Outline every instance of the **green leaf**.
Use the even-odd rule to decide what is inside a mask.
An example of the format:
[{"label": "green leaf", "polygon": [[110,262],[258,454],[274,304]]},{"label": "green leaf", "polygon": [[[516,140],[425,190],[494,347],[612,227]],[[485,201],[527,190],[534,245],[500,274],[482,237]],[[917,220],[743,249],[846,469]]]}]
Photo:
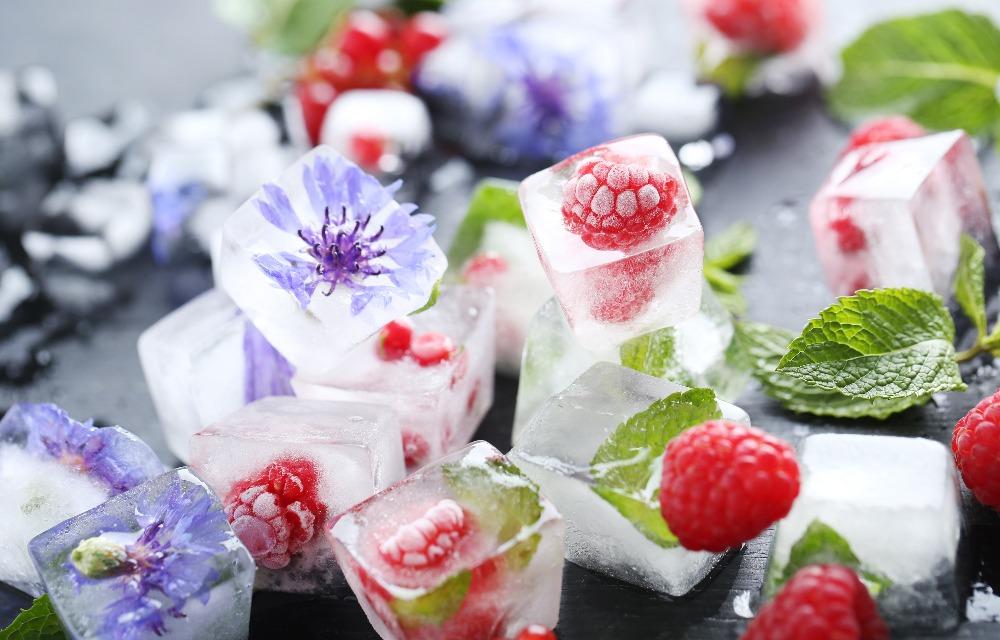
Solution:
[{"label": "green leaf", "polygon": [[882,574],[866,569],[851,548],[847,540],[831,527],[815,518],[809,525],[801,537],[795,542],[790,551],[788,561],[782,569],[773,563],[767,579],[765,591],[768,598],[772,596],[799,570],[811,564],[838,564],[855,570],[868,588],[872,596],[876,597],[885,589],[892,586],[892,582]]},{"label": "green leaf", "polygon": [[988,132],[1000,119],[1000,105],[997,101],[996,89],[1000,74],[1000,31],[986,16],[969,14],[958,10],[946,11],[890,20],[870,27],[841,52],[843,77],[828,93],[829,104],[836,113],[847,118],[876,113],[905,113],[928,128],[940,130],[962,128],[973,134]]},{"label": "green leaf", "polygon": [[628,418],[598,448],[590,465],[590,474],[594,481],[593,490],[613,506],[649,539],[662,546],[676,546],[676,541],[663,522],[662,527],[656,520],[661,520],[657,496],[658,479],[654,477],[654,472],[669,440],[688,428],[722,416],[713,390],[701,388],[675,393],[654,402],[646,409]]},{"label": "green leaf", "polygon": [[942,300],[935,294],[913,289],[897,288],[859,291],[855,295],[841,298],[808,323],[799,337],[792,341],[786,354],[778,364],[776,371],[798,379],[810,386],[858,398],[871,399],[876,398],[895,399],[927,395],[942,391],[965,390],[965,385],[960,376],[953,345],[954,324]]},{"label": "green leaf", "polygon": [[541,534],[536,533],[526,539],[516,544],[512,547],[504,554],[505,562],[505,566],[509,569],[515,571],[522,571],[527,567],[534,555],[541,540]]},{"label": "green leaf", "polygon": [[440,295],[441,283],[441,278],[434,283],[428,301],[420,308],[408,314],[411,316],[416,315],[428,310],[435,305]]},{"label": "green leaf", "polygon": [[985,285],[985,251],[978,241],[963,232],[960,243],[960,255],[954,283],[954,294],[958,303],[977,329],[979,340],[986,336],[987,326],[984,289]]},{"label": "green leaf", "polygon": [[472,577],[470,570],[463,570],[446,580],[435,589],[421,596],[411,599],[395,599],[391,601],[390,605],[404,627],[411,628],[427,625],[439,625],[451,618],[459,611],[468,592]]},{"label": "green leaf", "polygon": [[710,264],[704,264],[704,275],[706,280],[719,301],[728,312],[736,316],[741,316],[746,312],[747,302],[740,289],[743,277],[718,268]]},{"label": "green leaf", "polygon": [[34,600],[30,608],[21,611],[9,626],[0,631],[0,640],[64,640],[66,635],[59,619],[53,608],[48,595],[42,595]]},{"label": "green leaf", "polygon": [[354,6],[353,0],[215,0],[216,11],[223,20],[248,32],[257,46],[288,55],[303,55],[313,50],[342,15]]},{"label": "green leaf", "polygon": [[723,270],[730,270],[739,265],[753,254],[757,240],[757,233],[753,226],[746,222],[738,222],[729,226],[721,232],[706,239],[705,244],[705,263]]},{"label": "green leaf", "polygon": [[476,189],[469,204],[466,214],[457,231],[448,253],[449,266],[458,271],[480,246],[485,226],[491,222],[500,222],[526,228],[517,193],[517,183],[502,180],[490,179],[481,182]]},{"label": "green leaf", "polygon": [[666,327],[628,340],[619,347],[621,365],[654,377],[665,378],[686,386],[694,385],[690,376],[685,370],[676,355],[676,335],[673,327]]},{"label": "green leaf", "polygon": [[751,54],[740,54],[727,57],[715,64],[710,63],[703,55],[698,55],[701,79],[716,84],[729,98],[737,98],[743,95],[762,61],[761,57]]},{"label": "green leaf", "polygon": [[481,465],[455,464],[445,465],[442,470],[445,479],[461,503],[473,512],[480,526],[496,536],[498,544],[502,544],[515,537],[522,529],[537,522],[542,512],[538,488],[519,468],[504,458],[490,459]]}]

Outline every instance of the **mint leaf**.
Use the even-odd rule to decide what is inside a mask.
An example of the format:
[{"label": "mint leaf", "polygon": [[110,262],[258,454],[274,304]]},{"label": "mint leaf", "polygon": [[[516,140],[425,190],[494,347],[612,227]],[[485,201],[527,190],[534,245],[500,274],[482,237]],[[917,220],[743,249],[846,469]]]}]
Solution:
[{"label": "mint leaf", "polygon": [[672,327],[666,327],[628,340],[619,347],[621,365],[655,377],[665,378],[686,386],[694,385],[690,376],[685,370],[676,355],[676,333]]},{"label": "mint leaf", "polygon": [[475,254],[481,243],[485,226],[491,222],[500,222],[526,228],[517,193],[517,183],[502,180],[490,179],[481,182],[475,190],[464,218],[459,226],[448,253],[448,262],[452,269],[461,269],[467,260]]},{"label": "mint leaf", "polygon": [[522,571],[527,567],[534,555],[541,540],[541,534],[536,533],[526,539],[516,544],[504,553],[505,565],[508,569],[515,571]]},{"label": "mint leaf", "polygon": [[668,530],[659,513],[658,494],[658,480],[654,474],[668,441],[686,429],[722,416],[714,392],[709,389],[693,389],[672,394],[654,402],[646,409],[628,418],[599,447],[590,463],[590,474],[594,481],[593,490],[615,508],[650,540],[664,547],[676,546],[677,540]]},{"label": "mint leaf", "polygon": [[705,242],[705,263],[723,270],[730,270],[739,265],[753,254],[757,240],[757,234],[753,226],[746,222],[738,222],[731,225],[718,234],[708,237]]},{"label": "mint leaf", "polygon": [[337,18],[352,8],[354,4],[351,0],[284,0],[278,3],[271,0],[218,0],[214,3],[217,12],[223,20],[248,32],[257,46],[275,51],[282,54],[298,56],[312,51],[329,31],[330,27],[338,22]]},{"label": "mint leaf", "polygon": [[762,61],[761,57],[751,54],[742,54],[729,56],[716,63],[709,60],[704,54],[704,47],[700,47],[697,56],[701,79],[716,84],[729,98],[737,98],[743,95]]},{"label": "mint leaf", "polygon": [[870,27],[841,52],[843,77],[827,94],[830,107],[843,118],[876,113],[905,113],[930,129],[964,129],[973,134],[988,132],[1000,119],[1000,107],[996,95],[997,82],[1000,78],[1000,30],[985,16],[968,14],[957,9],[891,20]]},{"label": "mint leaf", "polygon": [[783,568],[778,568],[774,562],[767,578],[765,590],[767,597],[771,597],[798,571],[808,565],[815,564],[838,564],[855,570],[866,585],[873,597],[877,597],[880,592],[893,585],[891,581],[880,573],[866,570],[845,539],[836,530],[815,518],[809,525],[801,537],[795,542],[790,551],[788,560]]},{"label": "mint leaf", "polygon": [[31,606],[27,610],[22,610],[9,626],[0,631],[0,640],[64,640],[66,635],[60,621],[53,608],[48,595],[42,595],[34,600]]},{"label": "mint leaf", "polygon": [[977,330],[980,341],[987,333],[987,323],[984,292],[985,286],[985,252],[982,246],[972,237],[963,233],[960,242],[960,256],[954,282],[954,295],[961,308],[973,323]]},{"label": "mint leaf", "polygon": [[730,314],[738,316],[742,315],[746,312],[747,302],[740,289],[743,277],[729,272],[707,263],[704,266],[704,274],[706,281],[722,305]]},{"label": "mint leaf", "polygon": [[811,386],[853,397],[868,399],[878,398],[895,399],[927,395],[941,391],[962,390],[966,388],[960,376],[953,346],[954,324],[942,300],[935,294],[914,289],[897,288],[860,291],[853,296],[843,297],[808,323],[800,336],[793,340],[776,369]]},{"label": "mint leaf", "polygon": [[391,601],[390,606],[404,627],[409,628],[419,627],[425,625],[439,625],[451,618],[459,611],[468,592],[471,582],[471,571],[464,570],[450,577],[435,589],[421,596],[411,599],[395,599]]},{"label": "mint leaf", "polygon": [[529,526],[538,521],[542,512],[538,488],[519,468],[504,458],[495,458],[487,461],[484,465],[450,464],[443,466],[442,472],[446,481],[461,503],[473,512],[480,526],[496,536],[498,544],[503,544],[517,535],[523,527]]},{"label": "mint leaf", "polygon": [[439,278],[434,284],[427,302],[421,307],[407,315],[411,316],[416,315],[428,310],[436,304],[440,294],[441,281]]}]

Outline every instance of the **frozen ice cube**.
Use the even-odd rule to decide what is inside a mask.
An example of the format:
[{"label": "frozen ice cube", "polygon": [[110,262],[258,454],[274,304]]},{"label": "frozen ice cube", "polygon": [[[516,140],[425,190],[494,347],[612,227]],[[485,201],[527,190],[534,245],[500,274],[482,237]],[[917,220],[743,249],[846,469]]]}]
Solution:
[{"label": "frozen ice cube", "polygon": [[773,593],[799,565],[815,562],[837,562],[853,566],[872,591],[883,616],[893,628],[932,630],[950,628],[958,623],[959,599],[955,566],[962,525],[958,484],[951,453],[942,445],[927,439],[845,434],[823,434],[808,436],[801,445],[799,460],[803,478],[799,494],[790,513],[777,526],[771,554],[766,590]]},{"label": "frozen ice cube", "polygon": [[988,261],[994,265],[999,251],[991,225],[989,205],[972,141],[959,130],[910,139],[866,145],[843,155],[810,205],[810,218],[817,250],[831,289],[838,295],[852,294],[859,288],[910,287],[934,291],[946,297],[950,295],[952,278],[958,263],[960,234],[969,233],[985,247]]},{"label": "frozen ice cube", "polygon": [[148,446],[129,432],[119,427],[95,428],[88,422],[82,424],[73,420],[62,410],[52,404],[15,404],[0,421],[0,484],[4,489],[0,494],[0,513],[4,514],[5,523],[0,534],[0,580],[34,595],[42,593],[42,581],[32,565],[28,552],[28,543],[34,536],[66,519],[99,505],[111,496],[121,493],[163,472],[164,466]]},{"label": "frozen ice cube", "polygon": [[343,367],[339,358],[386,323],[424,306],[447,264],[433,237],[433,217],[415,213],[416,205],[398,204],[393,198],[396,187],[386,188],[327,146],[319,146],[284,172],[278,182],[267,184],[224,223],[219,269],[220,285],[267,338],[299,371],[321,376]]},{"label": "frozen ice cube", "polygon": [[651,134],[620,139],[586,150],[522,181],[519,192],[522,208],[544,268],[577,339],[590,349],[602,349],[655,329],[679,323],[697,313],[702,289],[703,231],[692,204],[677,160],[665,139]]},{"label": "frozen ice cube", "polygon": [[257,588],[299,592],[328,592],[339,575],[325,531],[334,516],[405,476],[398,422],[392,411],[372,405],[283,398],[269,398],[257,401],[212,424],[194,436],[191,443],[191,467],[219,495],[230,524],[258,563]]},{"label": "frozen ice cube", "polygon": [[219,501],[209,488],[186,468],[165,473],[43,532],[30,542],[31,555],[67,634],[73,639],[121,637],[149,640],[165,635],[169,638],[239,640],[247,637],[255,563],[229,527]]},{"label": "frozen ice cube", "polygon": [[291,382],[296,395],[305,398],[368,402],[393,408],[399,417],[407,466],[412,470],[466,444],[492,403],[494,384],[494,303],[491,291],[468,286],[447,286],[442,289],[436,304],[429,309],[411,317],[414,341],[423,335],[439,334],[450,340],[452,348],[448,357],[440,362],[423,365],[410,354],[390,361],[383,358],[379,335],[373,336],[350,352],[340,369],[318,378],[299,372]]},{"label": "frozen ice cube", "polygon": [[563,521],[550,502],[539,494],[537,486],[490,444],[478,442],[449,455],[341,515],[330,532],[338,562],[376,632],[385,640],[412,638],[513,638],[530,623],[554,627],[558,619],[563,561]]},{"label": "frozen ice cube", "polygon": [[697,315],[678,324],[636,337],[619,346],[607,344],[604,349],[593,351],[586,349],[576,340],[556,299],[550,299],[537,313],[530,324],[525,345],[516,405],[513,439],[517,439],[543,404],[549,397],[565,388],[592,365],[601,361],[624,365],[689,387],[711,387],[722,399],[735,400],[742,392],[749,381],[747,371],[729,364],[725,355],[733,336],[732,318],[706,283],[703,288],[701,306]]},{"label": "frozen ice cube", "polygon": [[[609,462],[595,462],[599,450],[629,418],[649,408],[652,403],[668,396],[687,391],[685,387],[609,363],[597,363],[578,378],[566,389],[550,398],[519,437],[508,456],[541,487],[566,519],[566,558],[579,565],[625,581],[674,596],[683,595],[707,577],[724,556],[705,552],[687,551],[670,538],[664,522],[661,530],[667,534],[653,534],[651,523],[663,523],[654,491],[658,490],[663,447],[630,449],[630,458],[614,464],[636,466],[635,477],[645,477],[642,487],[636,487],[634,497],[618,493],[619,506],[599,493],[601,472]],[[749,419],[743,410],[723,402],[716,403],[722,417],[749,424]],[[623,516],[625,500],[633,507],[634,521]],[[656,437],[648,434],[644,442]]]}]

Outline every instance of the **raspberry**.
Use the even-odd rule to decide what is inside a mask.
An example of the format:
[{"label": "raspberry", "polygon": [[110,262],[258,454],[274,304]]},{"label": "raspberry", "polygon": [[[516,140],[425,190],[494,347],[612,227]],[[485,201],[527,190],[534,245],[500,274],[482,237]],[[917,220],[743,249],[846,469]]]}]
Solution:
[{"label": "raspberry", "polygon": [[557,638],[553,631],[541,625],[536,625],[534,624],[527,627],[517,636],[517,640],[556,640]]},{"label": "raspberry", "polygon": [[870,144],[906,139],[926,135],[926,130],[918,124],[907,117],[902,115],[893,115],[869,121],[856,128],[851,134],[846,147],[842,150],[841,156],[854,149]]},{"label": "raspberry", "polygon": [[1000,511],[1000,389],[992,395],[982,400],[957,423],[953,434],[951,446],[957,466],[965,483],[980,502]]},{"label": "raspberry", "polygon": [[455,349],[453,342],[449,336],[436,332],[426,332],[413,338],[410,347],[410,353],[420,366],[424,367],[436,365],[450,359]]},{"label": "raspberry", "polygon": [[321,79],[306,80],[302,79],[296,85],[295,89],[302,115],[303,121],[307,136],[312,144],[318,143],[323,121],[328,110],[337,95],[336,89],[326,81]]},{"label": "raspberry", "polygon": [[363,168],[370,171],[379,169],[379,163],[385,153],[387,144],[386,137],[375,131],[358,131],[351,135],[348,143],[351,158]]},{"label": "raspberry", "polygon": [[748,541],[788,513],[799,489],[799,471],[791,445],[757,429],[725,420],[714,420],[687,430],[669,442],[664,456],[660,498],[661,515],[686,549],[720,552]]},{"label": "raspberry", "polygon": [[461,273],[462,281],[478,286],[487,286],[495,283],[497,276],[504,273],[508,270],[508,265],[505,259],[499,254],[495,252],[485,252],[476,255],[469,259],[463,267]]},{"label": "raspberry", "polygon": [[407,468],[412,469],[419,467],[426,461],[430,452],[430,446],[426,439],[420,434],[410,431],[404,430],[402,434],[402,443],[404,455],[404,461]]},{"label": "raspberry", "polygon": [[808,0],[709,0],[706,4],[704,15],[710,24],[725,37],[739,45],[759,54],[771,54],[791,51],[802,43],[808,31]]},{"label": "raspberry", "polygon": [[835,234],[840,251],[846,254],[852,254],[860,251],[866,247],[867,243],[864,232],[856,225],[850,214],[846,209],[842,208],[829,222],[829,228]]},{"label": "raspberry", "polygon": [[419,518],[402,526],[391,536],[379,545],[379,551],[385,560],[393,564],[415,568],[424,568],[438,564],[447,556],[460,538],[468,532],[462,507],[453,500],[444,499],[432,507]]},{"label": "raspberry", "polygon": [[399,44],[405,65],[411,68],[416,66],[428,52],[437,47],[448,36],[447,22],[441,15],[435,12],[419,12],[408,20],[401,31]]},{"label": "raspberry", "polygon": [[887,627],[879,616],[875,603],[854,572],[845,567],[837,565],[812,565],[799,570],[773,599],[762,608],[743,635],[741,640],[883,640],[889,638]]},{"label": "raspberry", "polygon": [[623,323],[633,319],[645,310],[654,297],[662,254],[650,251],[603,267],[597,274],[592,291],[596,298],[591,305],[591,315],[597,320],[607,323]]},{"label": "raspberry", "polygon": [[321,530],[326,517],[326,507],[318,498],[318,473],[313,462],[307,459],[281,459],[270,464],[255,477],[234,484],[224,502],[223,507],[234,531],[251,553],[259,565],[271,569],[278,569],[287,566],[293,556]]},{"label": "raspberry", "polygon": [[378,354],[381,359],[389,361],[398,360],[405,356],[409,351],[412,339],[412,325],[409,320],[404,318],[389,323],[383,327],[379,334],[378,345]]},{"label": "raspberry", "polygon": [[562,213],[567,229],[580,236],[587,245],[597,249],[625,249],[646,241],[671,221],[677,211],[679,182],[666,173],[650,169],[634,163],[600,160],[583,163],[563,187]]}]

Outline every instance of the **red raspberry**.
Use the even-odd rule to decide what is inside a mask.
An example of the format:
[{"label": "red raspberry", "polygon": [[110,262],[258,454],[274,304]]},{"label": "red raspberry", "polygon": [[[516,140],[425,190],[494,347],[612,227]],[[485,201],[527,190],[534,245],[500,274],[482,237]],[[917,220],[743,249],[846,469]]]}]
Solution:
[{"label": "red raspberry", "polygon": [[741,640],[884,640],[889,638],[888,630],[867,590],[852,570],[838,565],[812,565],[799,570],[786,584],[773,600],[764,605],[743,635]]},{"label": "red raspberry", "polygon": [[450,337],[438,332],[426,332],[413,338],[410,348],[411,354],[420,366],[424,367],[436,365],[450,359],[455,350],[454,344]]},{"label": "red raspberry", "polygon": [[411,69],[417,65],[427,53],[439,46],[448,35],[447,22],[441,14],[434,12],[419,12],[407,21],[401,32],[399,44],[404,64]]},{"label": "red raspberry", "polygon": [[390,47],[393,35],[392,25],[377,13],[367,10],[358,10],[350,13],[340,36],[338,47],[339,51],[347,56],[358,66],[367,66],[376,65],[379,56]]},{"label": "red raspberry", "polygon": [[980,502],[1000,511],[1000,389],[992,395],[982,400],[957,423],[954,431],[951,445],[956,463],[965,483]]},{"label": "red raspberry", "polygon": [[303,458],[277,460],[270,464],[256,476],[234,484],[224,502],[223,507],[234,531],[253,556],[259,565],[271,569],[279,569],[287,566],[293,556],[321,530],[326,518],[327,509],[318,496],[318,472],[313,462]]},{"label": "red raspberry", "polygon": [[672,220],[678,209],[678,181],[668,174],[625,161],[593,160],[582,164],[563,187],[562,213],[567,229],[580,236],[587,245],[597,249],[625,249],[646,241]]},{"label": "red raspberry", "polygon": [[662,517],[686,549],[721,552],[750,540],[788,513],[799,490],[799,470],[790,444],[757,429],[726,420],[713,420],[687,430],[668,443],[663,461],[660,501]]},{"label": "red raspberry", "polygon": [[728,39],[743,47],[760,54],[774,54],[793,50],[803,42],[809,29],[808,0],[707,0],[704,12],[705,17],[712,26]]},{"label": "red raspberry", "polygon": [[495,283],[497,277],[508,270],[508,263],[499,253],[487,251],[476,255],[469,259],[463,267],[461,273],[462,281],[478,286],[487,286]]},{"label": "red raspberry", "polygon": [[517,640],[557,640],[557,637],[554,632],[541,625],[534,625],[534,624],[527,627],[517,636]]},{"label": "red raspberry", "polygon": [[312,144],[318,144],[324,118],[329,108],[337,95],[337,91],[330,83],[322,79],[300,79],[296,84],[295,88],[307,136]]},{"label": "red raspberry", "polygon": [[461,538],[468,533],[465,514],[461,506],[452,499],[443,499],[425,512],[422,516],[410,523],[404,525],[379,545],[379,552],[386,561],[395,565],[416,568],[424,568],[440,564],[448,555]]},{"label": "red raspberry", "polygon": [[622,323],[630,321],[644,311],[655,295],[662,252],[650,251],[602,267],[595,278],[592,290],[595,299],[591,306],[591,315],[599,321],[607,323]]},{"label": "red raspberry", "polygon": [[841,208],[838,212],[836,216],[832,217],[829,223],[830,230],[835,234],[839,250],[846,254],[852,254],[860,251],[866,247],[867,243],[866,238],[864,233],[855,223],[849,212],[845,208]]},{"label": "red raspberry", "polygon": [[850,136],[847,145],[841,152],[842,156],[852,150],[869,144],[893,141],[923,136],[927,133],[925,129],[904,115],[894,115],[868,121],[855,129]]},{"label": "red raspberry", "polygon": [[358,131],[351,135],[348,142],[350,157],[363,168],[369,171],[378,171],[381,160],[386,151],[387,143],[386,137],[376,131]]},{"label": "red raspberry", "polygon": [[402,433],[402,442],[405,466],[409,469],[414,469],[422,465],[426,462],[430,452],[430,446],[426,439],[420,434],[410,431],[404,430]]},{"label": "red raspberry", "polygon": [[386,324],[380,332],[377,347],[379,358],[389,361],[399,360],[409,352],[413,331],[411,322],[406,317]]}]

